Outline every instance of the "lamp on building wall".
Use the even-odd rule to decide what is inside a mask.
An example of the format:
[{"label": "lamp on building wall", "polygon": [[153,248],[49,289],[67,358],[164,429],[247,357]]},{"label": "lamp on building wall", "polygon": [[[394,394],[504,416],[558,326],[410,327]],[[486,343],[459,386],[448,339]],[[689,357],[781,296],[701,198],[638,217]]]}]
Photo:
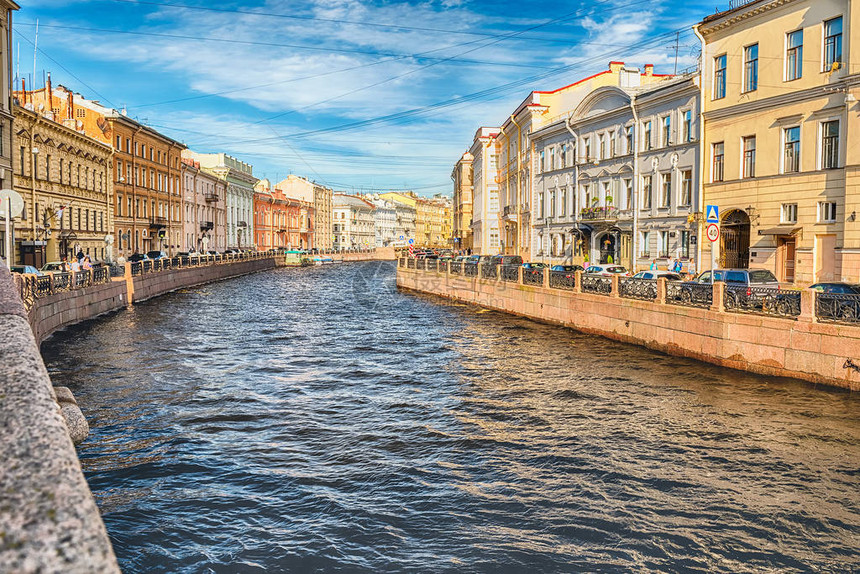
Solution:
[{"label": "lamp on building wall", "polygon": [[753,206],[749,205],[744,210],[749,217],[751,224],[756,224],[760,216],[757,212],[757,209]]}]

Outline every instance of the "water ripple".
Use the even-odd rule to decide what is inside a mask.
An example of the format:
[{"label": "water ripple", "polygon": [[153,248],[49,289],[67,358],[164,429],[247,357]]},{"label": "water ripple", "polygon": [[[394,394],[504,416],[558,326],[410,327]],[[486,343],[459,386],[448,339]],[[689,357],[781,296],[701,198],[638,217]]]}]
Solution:
[{"label": "water ripple", "polygon": [[860,571],[860,412],[858,395],[730,371],[422,295],[400,293],[394,288],[392,264],[369,263],[263,273],[171,294],[56,335],[42,347],[54,384],[71,386],[91,424],[91,436],[80,448],[81,459],[124,571],[131,572],[802,572]]}]

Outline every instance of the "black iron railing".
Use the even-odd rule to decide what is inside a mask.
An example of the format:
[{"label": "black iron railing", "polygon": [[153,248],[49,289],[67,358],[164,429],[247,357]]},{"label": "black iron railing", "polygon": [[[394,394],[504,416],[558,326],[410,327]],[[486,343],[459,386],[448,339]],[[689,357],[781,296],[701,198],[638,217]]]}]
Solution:
[{"label": "black iron railing", "polygon": [[543,269],[533,269],[523,268],[522,275],[523,273],[523,284],[531,285],[535,286],[539,286],[543,285]]},{"label": "black iron railing", "polygon": [[563,271],[550,271],[549,285],[551,288],[573,290],[576,286],[576,277],[575,272]]},{"label": "black iron railing", "polygon": [[583,275],[581,289],[583,292],[600,294],[605,295],[610,295],[612,290],[612,283],[611,278],[597,275]]},{"label": "black iron railing", "polygon": [[469,277],[473,277],[477,276],[478,272],[478,263],[465,263],[463,266],[463,270],[462,275]]},{"label": "black iron railing", "polygon": [[792,318],[799,316],[801,312],[801,295],[799,291],[788,290],[772,287],[752,287],[727,285],[724,291],[724,306],[726,311],[763,314]]},{"label": "black iron railing", "polygon": [[713,299],[713,286],[709,283],[678,283],[668,282],[667,286],[666,303],[676,305],[706,308],[711,307]]},{"label": "black iron railing", "polygon": [[463,266],[462,261],[452,261],[449,265],[449,269],[451,274],[460,274]]},{"label": "black iron railing", "polygon": [[820,293],[816,293],[815,310],[815,315],[820,321],[831,322],[840,322],[856,324],[860,323],[860,295],[854,294]]},{"label": "black iron railing", "polygon": [[493,264],[482,264],[481,271],[482,277],[490,279],[495,279],[498,277],[497,266]]},{"label": "black iron railing", "polygon": [[515,283],[519,281],[519,273],[520,265],[502,265],[501,268],[501,277],[504,281],[509,282],[513,282]]},{"label": "black iron railing", "polygon": [[657,279],[645,279],[629,277],[623,277],[619,279],[619,296],[623,298],[646,300],[655,300],[657,297]]}]

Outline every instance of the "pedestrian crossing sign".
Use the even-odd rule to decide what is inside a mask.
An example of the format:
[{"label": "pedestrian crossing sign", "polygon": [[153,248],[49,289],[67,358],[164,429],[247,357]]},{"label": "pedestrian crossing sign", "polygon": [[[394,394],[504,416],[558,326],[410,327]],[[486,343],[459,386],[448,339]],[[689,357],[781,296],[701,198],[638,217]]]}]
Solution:
[{"label": "pedestrian crossing sign", "polygon": [[706,221],[709,223],[719,223],[719,210],[718,206],[714,205],[706,205]]}]

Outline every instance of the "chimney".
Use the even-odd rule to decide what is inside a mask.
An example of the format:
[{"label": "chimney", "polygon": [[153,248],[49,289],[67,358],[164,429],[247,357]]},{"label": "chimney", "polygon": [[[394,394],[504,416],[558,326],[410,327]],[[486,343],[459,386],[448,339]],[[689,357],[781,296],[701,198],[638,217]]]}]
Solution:
[{"label": "chimney", "polygon": [[50,114],[49,118],[54,119],[53,115],[53,105],[52,92],[51,75],[49,71],[47,74],[47,81],[46,85],[47,93],[47,107],[46,116],[49,112]]},{"label": "chimney", "polygon": [[653,76],[654,66],[653,64],[645,64],[644,66],[645,76]]},{"label": "chimney", "polygon": [[624,62],[614,61],[613,61],[609,63],[609,69],[612,73],[616,74],[620,72],[624,65]]},{"label": "chimney", "polygon": [[73,94],[70,89],[68,92],[68,110],[67,115],[70,120],[74,119],[74,98]]}]

